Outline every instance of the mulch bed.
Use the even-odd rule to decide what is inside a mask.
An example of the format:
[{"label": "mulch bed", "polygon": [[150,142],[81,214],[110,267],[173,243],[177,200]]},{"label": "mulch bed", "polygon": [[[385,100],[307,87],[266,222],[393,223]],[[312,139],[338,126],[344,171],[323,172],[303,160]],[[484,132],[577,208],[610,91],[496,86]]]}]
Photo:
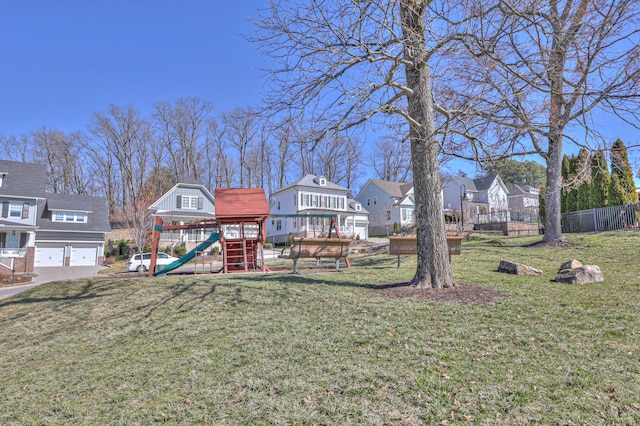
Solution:
[{"label": "mulch bed", "polygon": [[437,289],[428,288],[426,289],[419,289],[404,282],[379,285],[373,290],[381,296],[396,299],[416,298],[427,301],[440,302],[452,302],[462,304],[492,304],[509,295],[491,289],[475,286],[463,284],[458,284],[455,288]]}]

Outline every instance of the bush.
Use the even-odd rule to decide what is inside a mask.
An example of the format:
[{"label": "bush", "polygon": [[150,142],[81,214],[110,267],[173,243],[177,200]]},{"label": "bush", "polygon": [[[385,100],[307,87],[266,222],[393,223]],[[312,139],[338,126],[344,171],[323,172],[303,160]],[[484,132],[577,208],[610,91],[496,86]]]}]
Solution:
[{"label": "bush", "polygon": [[220,251],[220,247],[218,246],[214,246],[212,249],[212,253],[214,254],[218,254]]},{"label": "bush", "polygon": [[174,254],[176,257],[180,257],[184,255],[187,251],[185,246],[184,245],[181,245],[174,248]]},{"label": "bush", "polygon": [[291,245],[293,241],[294,235],[293,233],[289,233],[287,239],[287,246],[291,246]]},{"label": "bush", "polygon": [[273,244],[271,243],[264,243],[263,248],[267,249],[271,249],[273,248]]}]

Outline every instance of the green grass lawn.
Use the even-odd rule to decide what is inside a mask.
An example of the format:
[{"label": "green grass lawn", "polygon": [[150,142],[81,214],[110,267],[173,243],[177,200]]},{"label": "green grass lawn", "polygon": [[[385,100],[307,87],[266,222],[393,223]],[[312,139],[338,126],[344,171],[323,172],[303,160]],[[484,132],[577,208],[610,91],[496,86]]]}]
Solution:
[{"label": "green grass lawn", "polygon": [[[0,386],[3,402],[0,406],[0,425],[83,424],[287,424],[640,424],[640,233],[619,233],[568,236],[574,248],[543,248],[525,247],[540,238],[501,238],[506,244],[502,248],[477,235],[464,242],[462,255],[453,258],[454,275],[459,282],[497,290],[508,295],[492,304],[466,304],[385,298],[372,288],[377,284],[407,281],[412,277],[416,259],[404,256],[401,268],[396,268],[396,257],[381,254],[352,256],[352,268],[333,273],[328,262],[326,272],[296,276],[285,273],[184,276],[152,279],[140,277],[46,284],[0,302]],[[552,282],[560,263],[573,258],[600,266],[606,278],[602,283],[574,286]],[[545,271],[543,276],[522,277],[496,273],[499,259],[513,260]],[[283,260],[275,266],[291,265]]]}]

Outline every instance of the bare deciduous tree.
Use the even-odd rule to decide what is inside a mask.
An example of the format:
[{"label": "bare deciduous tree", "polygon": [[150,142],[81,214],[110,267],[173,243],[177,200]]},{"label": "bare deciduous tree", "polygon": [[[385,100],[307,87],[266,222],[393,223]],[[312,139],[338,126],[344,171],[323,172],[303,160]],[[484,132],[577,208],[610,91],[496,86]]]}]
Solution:
[{"label": "bare deciduous tree", "polygon": [[418,246],[418,266],[412,284],[422,287],[451,287],[455,285],[448,259],[439,176],[438,142],[436,137],[429,65],[433,49],[447,43],[434,37],[439,27],[430,23],[427,29],[429,0],[404,0],[392,2],[382,0],[362,1],[308,2],[272,0],[268,11],[256,24],[259,30],[254,41],[280,65],[272,71],[273,96],[266,101],[276,111],[284,111],[325,131],[315,141],[321,141],[327,133],[345,131],[384,114],[398,114],[404,118],[409,128],[415,197]]},{"label": "bare deciduous tree", "polygon": [[197,98],[189,97],[179,99],[173,103],[164,101],[156,103],[152,119],[156,133],[170,159],[170,168],[175,171],[176,181],[186,176],[191,176],[198,181],[205,165],[199,164],[204,145],[204,137],[207,121],[214,107],[209,102]]},{"label": "bare deciduous tree", "polygon": [[369,164],[375,173],[376,177],[382,180],[400,182],[404,182],[411,178],[411,157],[409,144],[404,142],[402,137],[396,133],[390,133],[376,140],[374,145],[375,149],[371,153],[369,157]]},{"label": "bare deciduous tree", "polygon": [[[148,173],[147,161],[153,141],[148,120],[142,118],[137,110],[131,106],[121,107],[113,105],[109,108],[109,113],[94,113],[90,129],[98,143],[93,146],[93,158],[103,164],[103,172],[109,176],[107,195],[111,215],[115,220],[116,208],[121,208],[120,213],[126,216],[126,212],[139,205],[137,201]],[[121,181],[120,196],[115,193],[115,183]]]},{"label": "bare deciduous tree", "polygon": [[[634,0],[491,0],[483,3],[477,0],[477,8],[483,10],[464,39],[470,54],[465,62],[458,56],[456,65],[438,89],[455,102],[455,108],[439,108],[449,120],[449,135],[475,133],[478,138],[456,144],[455,138],[448,140],[449,148],[458,154],[465,153],[471,158],[503,157],[516,154],[538,153],[547,164],[546,189],[545,241],[561,240],[561,206],[563,145],[567,142],[594,150],[602,144],[604,127],[596,125],[609,112],[638,127],[640,91],[640,29],[639,25],[640,3]],[[574,138],[579,132],[580,140]]]},{"label": "bare deciduous tree", "polygon": [[69,134],[44,127],[32,132],[31,155],[32,161],[45,165],[47,169],[47,190],[53,193],[88,195],[90,180],[86,174],[86,169],[83,164],[86,142],[86,136],[80,132],[74,132]]},{"label": "bare deciduous tree", "polygon": [[250,108],[236,108],[233,110],[222,114],[220,120],[223,128],[222,133],[222,137],[227,143],[227,145],[235,148],[238,154],[238,160],[240,167],[238,176],[240,187],[247,187],[249,177],[252,172],[248,161],[250,151],[254,148],[258,135],[258,125],[257,114]]}]

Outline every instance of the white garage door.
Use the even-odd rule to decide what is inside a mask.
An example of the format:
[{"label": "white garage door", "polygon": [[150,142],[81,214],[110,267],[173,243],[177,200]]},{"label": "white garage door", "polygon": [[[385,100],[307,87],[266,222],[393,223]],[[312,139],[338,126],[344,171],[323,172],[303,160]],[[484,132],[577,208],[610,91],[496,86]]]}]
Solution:
[{"label": "white garage door", "polygon": [[35,266],[38,267],[64,266],[64,247],[45,247],[37,246],[35,253]]},{"label": "white garage door", "polygon": [[93,266],[97,264],[97,247],[72,247],[71,251],[70,266]]}]

